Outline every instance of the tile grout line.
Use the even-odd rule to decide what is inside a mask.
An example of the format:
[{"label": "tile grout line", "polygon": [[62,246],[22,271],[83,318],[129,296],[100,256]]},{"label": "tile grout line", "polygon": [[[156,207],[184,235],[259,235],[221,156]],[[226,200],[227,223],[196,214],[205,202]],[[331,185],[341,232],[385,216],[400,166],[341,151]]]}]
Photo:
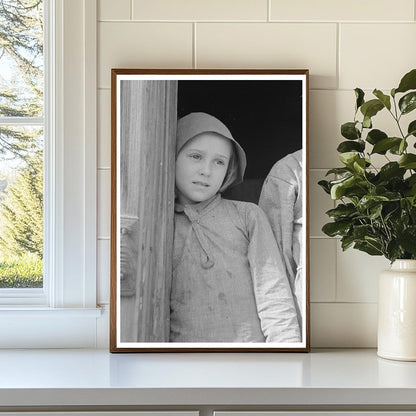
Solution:
[{"label": "tile grout line", "polygon": [[333,296],[335,304],[336,303],[338,303],[338,259],[337,252],[338,254],[337,245],[340,244],[340,240],[337,240],[335,245],[334,246],[333,251],[334,249],[335,270],[335,274],[334,291],[334,296]]},{"label": "tile grout line", "polygon": [[130,20],[133,21],[133,1],[135,0],[130,0]]},{"label": "tile grout line", "polygon": [[193,42],[192,49],[192,68],[196,69],[197,67],[196,45],[197,38],[196,40],[197,32],[197,23],[195,22],[193,22],[193,26],[192,41]]},{"label": "tile grout line", "polygon": [[312,304],[336,305],[334,306],[343,305],[376,305],[379,303],[376,301],[342,301],[338,302],[328,301],[311,301],[311,305]]},{"label": "tile grout line", "polygon": [[[387,24],[396,25],[404,25],[402,24],[414,25],[414,20],[380,20],[376,21],[372,20],[321,20],[317,19],[313,20],[284,20],[280,19],[268,21],[268,18],[264,19],[223,19],[225,20],[217,19],[200,20],[184,19],[183,20],[177,19],[108,19],[97,19],[97,23],[164,23],[168,24],[183,23],[230,23],[228,24],[237,23],[251,23],[255,24],[260,23],[296,24],[305,24],[309,25],[322,24],[333,24],[331,25],[342,24],[369,25],[383,25]],[[131,9],[131,13],[134,13],[132,5]]]},{"label": "tile grout line", "polygon": [[337,82],[336,89],[339,90],[340,84],[340,73],[341,61],[340,63],[341,57],[341,43],[340,45],[341,39],[341,32],[340,34],[341,28],[341,24],[337,22],[337,32],[336,37],[337,47],[336,64]]},{"label": "tile grout line", "polygon": [[318,240],[322,239],[333,240],[340,240],[340,237],[330,237],[326,235],[322,234],[324,235],[321,235],[309,236],[309,239],[312,240]]},{"label": "tile grout line", "polygon": [[311,168],[310,166],[309,171],[309,172],[313,171],[316,172],[320,171],[324,172],[329,170],[333,168],[317,167],[315,167]]},{"label": "tile grout line", "polygon": [[271,0],[267,0],[267,22],[271,22]]}]

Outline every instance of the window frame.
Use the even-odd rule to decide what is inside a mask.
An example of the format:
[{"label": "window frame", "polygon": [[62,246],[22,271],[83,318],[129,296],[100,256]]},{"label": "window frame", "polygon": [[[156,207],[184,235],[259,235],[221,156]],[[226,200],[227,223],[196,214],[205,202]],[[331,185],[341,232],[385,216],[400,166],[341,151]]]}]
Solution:
[{"label": "window frame", "polygon": [[2,293],[0,304],[0,347],[94,347],[97,343],[97,319],[101,313],[96,304],[96,144],[96,43],[97,8],[96,0],[44,0],[45,26],[45,68],[49,68],[45,73],[45,107],[50,110],[45,112],[45,137],[53,137],[55,140],[45,140],[45,159],[44,166],[45,186],[44,222],[45,250],[44,269],[45,281],[43,289],[10,289]]},{"label": "window frame", "polygon": [[[44,51],[44,66],[45,70],[44,77],[44,97],[43,102],[44,112],[43,116],[24,117],[4,116],[0,116],[0,124],[13,127],[42,127],[44,130],[44,137],[47,136],[47,115],[46,111],[50,94],[50,88],[48,80],[48,75],[46,71],[48,67],[47,62],[50,58],[49,41],[48,37],[51,32],[49,28],[50,18],[49,20],[50,7],[52,4],[53,0],[43,0],[44,34],[43,34],[45,50]],[[26,288],[22,289],[10,288],[0,289],[0,307],[6,305],[17,305],[46,306],[48,303],[48,288],[49,284],[48,279],[49,277],[48,262],[43,260],[43,288]],[[43,216],[44,224],[48,224],[44,208]],[[47,242],[44,226],[43,239]],[[44,176],[44,196],[45,194],[45,174]],[[44,156],[44,167],[46,167],[45,158]],[[46,155],[46,149],[44,149],[44,155]]]}]

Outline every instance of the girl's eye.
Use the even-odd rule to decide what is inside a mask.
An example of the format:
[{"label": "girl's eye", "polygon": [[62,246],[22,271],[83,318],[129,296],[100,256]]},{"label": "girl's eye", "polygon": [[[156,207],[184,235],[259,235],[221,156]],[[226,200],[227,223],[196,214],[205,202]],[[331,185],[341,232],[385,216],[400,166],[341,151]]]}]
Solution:
[{"label": "girl's eye", "polygon": [[222,166],[226,165],[224,164],[226,163],[222,160],[218,160],[216,161],[217,165]]},{"label": "girl's eye", "polygon": [[192,159],[199,160],[201,159],[201,155],[197,154],[191,154],[190,156]]}]

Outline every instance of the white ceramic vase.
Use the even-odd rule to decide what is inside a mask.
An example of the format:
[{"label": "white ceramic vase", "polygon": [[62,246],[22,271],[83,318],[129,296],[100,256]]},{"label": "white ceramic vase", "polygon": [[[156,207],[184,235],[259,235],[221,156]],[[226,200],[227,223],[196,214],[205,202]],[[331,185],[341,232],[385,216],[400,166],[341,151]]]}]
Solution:
[{"label": "white ceramic vase", "polygon": [[416,361],[416,260],[397,260],[392,264],[390,269],[382,272],[379,279],[378,325],[378,356],[389,359],[407,361]]}]

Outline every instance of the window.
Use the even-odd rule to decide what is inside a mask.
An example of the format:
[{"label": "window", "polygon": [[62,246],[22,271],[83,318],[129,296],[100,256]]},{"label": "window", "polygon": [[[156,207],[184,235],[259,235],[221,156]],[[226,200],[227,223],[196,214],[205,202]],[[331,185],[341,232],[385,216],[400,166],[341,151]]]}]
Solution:
[{"label": "window", "polygon": [[45,120],[44,101],[44,17],[42,0],[23,0],[18,2],[10,0],[0,0],[0,27],[2,40],[0,54],[0,240],[0,289],[43,288],[43,165]]},{"label": "window", "polygon": [[[5,293],[0,293],[0,347],[95,347],[97,340],[97,318],[100,314],[96,306],[96,108],[96,0],[75,1],[71,0],[42,0],[45,19],[45,100],[48,111],[34,119],[29,129],[41,129],[45,124],[44,161],[45,184],[44,189],[45,244],[43,259],[46,279],[42,289],[7,289]],[[28,0],[18,2],[10,0],[11,3],[25,4]]]}]

